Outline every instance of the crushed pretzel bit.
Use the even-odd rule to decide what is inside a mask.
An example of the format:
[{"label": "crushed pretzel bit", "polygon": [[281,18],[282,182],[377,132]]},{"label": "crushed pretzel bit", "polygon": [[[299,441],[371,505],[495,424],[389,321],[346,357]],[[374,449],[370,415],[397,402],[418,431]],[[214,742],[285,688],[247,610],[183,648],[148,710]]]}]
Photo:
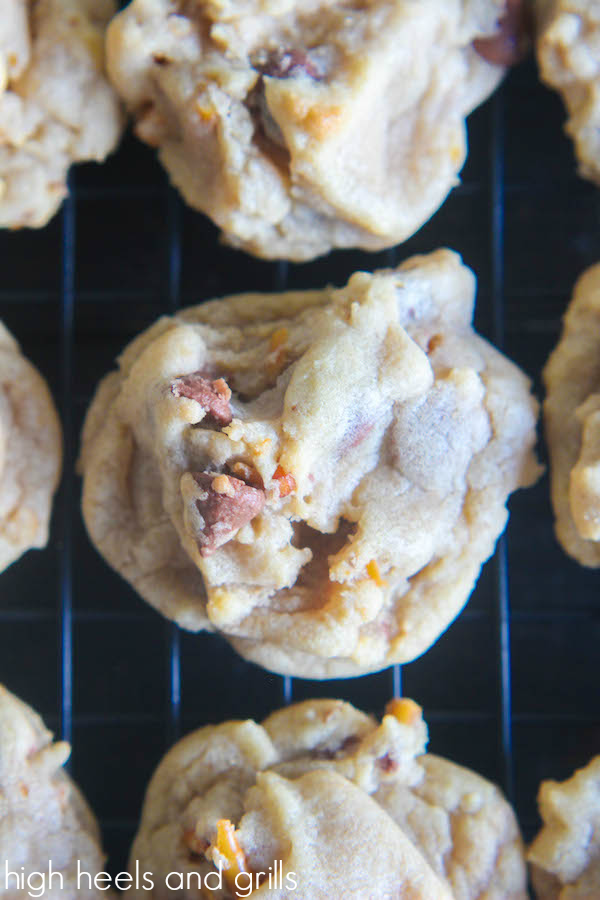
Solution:
[{"label": "crushed pretzel bit", "polygon": [[286,473],[282,466],[278,465],[273,475],[273,480],[277,482],[279,489],[279,496],[282,498],[287,496],[291,493],[295,491],[297,486],[294,478],[290,473]]},{"label": "crushed pretzel bit", "polygon": [[260,456],[267,452],[271,443],[271,438],[265,438],[253,444],[252,448],[254,452],[257,456]]},{"label": "crushed pretzel bit", "polygon": [[215,118],[215,114],[213,109],[209,106],[199,102],[197,102],[195,106],[196,111],[198,116],[201,121],[207,122],[211,122]]},{"label": "crushed pretzel bit", "polygon": [[269,341],[269,350],[266,367],[268,376],[273,379],[280,373],[285,366],[287,358],[286,346],[289,335],[287,328],[282,327],[275,330],[271,335]]},{"label": "crushed pretzel bit", "polygon": [[269,345],[271,351],[275,350],[286,344],[289,336],[288,329],[283,327],[274,331],[271,335]]},{"label": "crushed pretzel bit", "polygon": [[394,698],[388,702],[385,709],[385,713],[394,717],[402,724],[411,726],[415,724],[422,718],[422,710],[420,706],[412,700],[407,698]]},{"label": "crushed pretzel bit", "polygon": [[427,345],[426,352],[428,355],[432,353],[439,347],[444,343],[444,336],[438,333],[434,333],[429,339]]},{"label": "crushed pretzel bit", "polygon": [[287,359],[287,354],[285,348],[279,348],[268,356],[266,366],[266,371],[270,380],[275,380],[285,367]]},{"label": "crushed pretzel bit", "polygon": [[244,852],[240,845],[235,827],[229,819],[219,819],[217,823],[217,835],[214,847],[218,853],[218,859],[223,861],[223,873],[230,889],[236,889],[235,880],[238,875],[249,871]]},{"label": "crushed pretzel bit", "polygon": [[198,86],[193,102],[194,108],[200,120],[206,122],[211,122],[215,117],[215,110],[212,102],[207,92],[205,83],[203,83]]},{"label": "crushed pretzel bit", "polygon": [[234,476],[245,482],[247,484],[255,488],[264,489],[264,485],[263,480],[259,472],[252,466],[242,461],[237,461],[231,465],[231,470]]},{"label": "crushed pretzel bit", "polygon": [[227,401],[231,400],[232,393],[230,388],[226,381],[221,377],[220,377],[212,382],[212,386],[215,391]]},{"label": "crushed pretzel bit", "polygon": [[220,474],[215,476],[211,484],[212,489],[217,493],[232,497],[235,495],[235,490],[228,476],[223,474]]},{"label": "crushed pretzel bit", "polygon": [[365,568],[369,577],[378,587],[382,588],[387,586],[387,582],[382,578],[376,559],[371,559]]}]

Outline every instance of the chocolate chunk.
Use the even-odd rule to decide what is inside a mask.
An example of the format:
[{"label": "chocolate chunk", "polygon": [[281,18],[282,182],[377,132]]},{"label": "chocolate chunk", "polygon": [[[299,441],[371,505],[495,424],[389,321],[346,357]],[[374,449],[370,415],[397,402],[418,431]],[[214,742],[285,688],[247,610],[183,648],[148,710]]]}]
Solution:
[{"label": "chocolate chunk", "polygon": [[220,425],[228,425],[233,420],[229,401],[231,396],[231,392],[226,382],[221,378],[211,381],[203,376],[199,371],[177,379],[171,386],[172,393],[177,397],[183,397],[194,400],[205,409],[206,417]]},{"label": "chocolate chunk", "polygon": [[263,79],[259,78],[256,84],[247,97],[246,104],[252,118],[254,126],[254,134],[253,139],[260,152],[266,157],[283,173],[289,173],[290,163],[290,154],[281,131],[269,110],[264,93],[264,84]]},{"label": "chocolate chunk", "polygon": [[361,444],[373,430],[375,423],[357,419],[355,419],[351,424],[344,436],[340,445],[339,452],[340,457],[344,456],[347,452]]},{"label": "chocolate chunk", "polygon": [[388,773],[394,772],[398,767],[398,763],[392,759],[389,753],[386,753],[385,755],[377,759],[377,765],[383,772]]},{"label": "chocolate chunk", "polygon": [[278,50],[269,54],[264,61],[254,62],[254,68],[262,74],[268,77],[281,78],[295,77],[305,74],[317,81],[323,80],[324,75],[317,67],[306,52],[299,50]]},{"label": "chocolate chunk", "polygon": [[513,65],[521,61],[526,55],[529,48],[532,23],[530,13],[524,0],[506,0],[506,12],[498,21],[498,32],[492,36],[474,40],[473,45],[478,54],[490,63],[503,66]]},{"label": "chocolate chunk", "polygon": [[204,521],[204,525],[201,531],[195,535],[202,556],[206,557],[214,553],[216,549],[229,541],[236,531],[249,522],[261,511],[265,504],[265,494],[262,490],[249,486],[242,481],[229,475],[217,473],[202,472],[190,474],[201,489],[201,494],[196,500],[196,506]]},{"label": "chocolate chunk", "polygon": [[[271,114],[266,101],[262,76],[257,82],[247,97],[246,102],[255,126],[254,141],[261,153],[266,157],[283,173],[289,173],[290,165],[290,154],[279,126]],[[263,50],[253,59],[252,65],[263,76],[282,79],[306,75],[316,81],[322,81],[326,76],[324,63],[320,64],[305,51],[290,49],[281,49],[267,53]]]},{"label": "chocolate chunk", "polygon": [[351,753],[356,750],[356,749],[361,742],[361,738],[357,735],[349,735],[342,743],[339,749],[339,752],[344,753]]}]

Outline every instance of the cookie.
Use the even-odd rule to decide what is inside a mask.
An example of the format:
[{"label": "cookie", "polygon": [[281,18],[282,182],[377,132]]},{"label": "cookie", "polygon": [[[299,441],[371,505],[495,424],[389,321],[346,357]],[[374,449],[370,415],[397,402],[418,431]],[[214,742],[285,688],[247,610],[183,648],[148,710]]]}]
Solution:
[{"label": "cookie", "polygon": [[578,281],[564,319],[561,338],[546,364],[543,375],[547,393],[544,403],[545,432],[550,455],[551,491],[557,537],[564,550],[584,565],[594,567],[600,566],[600,392],[600,363],[599,359],[600,335],[598,320],[600,313],[600,265],[595,265],[585,272]]},{"label": "cookie", "polygon": [[70,163],[87,160],[102,161],[116,145],[122,126],[122,116],[117,98],[104,73],[104,34],[107,23],[117,8],[113,0],[2,0],[0,7],[0,227],[41,227],[54,215],[66,194],[66,177]]},{"label": "cookie", "polygon": [[221,630],[241,654],[274,671],[316,678],[354,675],[413,659],[429,647],[462,608],[505,523],[507,494],[537,477],[533,453],[537,407],[524,374],[471,330],[475,277],[452,251],[443,250],[410,260],[396,270],[355,274],[343,289],[231,297],[203,304],[159,321],[128,346],[119,360],[119,369],[103,380],[88,412],[82,437],[83,513],[89,535],[103,556],[157,609],[187,629]]},{"label": "cookie", "polygon": [[417,704],[407,699],[391,701],[381,723],[339,700],[306,701],[275,712],[260,725],[249,720],[204,727],[184,738],[164,758],[150,782],[129,866],[154,873],[155,888],[149,900],[166,900],[165,875],[179,872],[184,881],[183,899],[198,896],[185,888],[188,878],[215,879],[219,865],[223,872],[223,897],[234,896],[236,872],[239,887],[262,885],[251,897],[295,897],[289,883],[295,878],[297,895],[305,900],[324,900],[335,897],[377,900],[400,898],[415,900],[527,900],[524,853],[515,816],[497,788],[473,772],[425,752],[427,729]]},{"label": "cookie", "polygon": [[580,174],[600,185],[600,0],[536,0],[538,23],[536,50],[541,79],[560,93],[566,107],[568,117],[565,127],[567,134],[573,139]]},{"label": "cookie", "polygon": [[78,870],[93,877],[102,870],[104,861],[96,820],[79,790],[62,768],[70,753],[70,746],[64,742],[53,743],[51,734],[33,710],[0,685],[0,859],[0,899],[15,900],[40,895],[41,877],[45,877],[45,900],[99,900],[112,894],[93,888],[87,889],[88,880],[82,877],[77,888]]},{"label": "cookie", "polygon": [[342,246],[378,250],[408,238],[432,215],[455,185],[467,154],[465,116],[493,91],[519,46],[522,2],[499,0],[372,0],[368,2],[321,0],[178,0],[134,0],[110,25],[107,41],[108,74],[134,117],[137,136],[159,150],[160,159],[188,204],[212,217],[228,243],[262,257],[306,260]]},{"label": "cookie", "polygon": [[0,322],[0,572],[30,548],[41,548],[47,544],[52,501],[60,476],[62,457],[62,433],[55,407],[46,383],[34,367],[23,356],[17,343],[4,326]]},{"label": "cookie", "polygon": [[528,851],[528,859],[531,865],[533,884],[538,900],[592,900],[600,896],[600,756],[597,756],[571,777],[562,783],[549,780],[541,783],[538,799],[538,804],[543,826]]}]

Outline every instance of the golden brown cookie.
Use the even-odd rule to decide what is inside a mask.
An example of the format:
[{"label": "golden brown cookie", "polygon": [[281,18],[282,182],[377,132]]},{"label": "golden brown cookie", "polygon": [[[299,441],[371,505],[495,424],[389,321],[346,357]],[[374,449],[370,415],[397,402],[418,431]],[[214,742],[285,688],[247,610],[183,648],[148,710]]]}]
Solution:
[{"label": "golden brown cookie", "polygon": [[514,0],[384,0],[240,0],[208,0],[174,3],[170,0],[134,0],[110,25],[107,44],[109,75],[134,117],[137,136],[159,150],[160,158],[188,204],[208,214],[222,230],[226,241],[257,255],[302,260],[324,254],[334,247],[359,247],[375,251],[408,238],[433,214],[457,181],[466,156],[465,116],[492,92],[513,56],[520,23]]},{"label": "golden brown cookie", "polygon": [[88,880],[80,877],[78,886],[78,871],[90,874],[93,879],[103,868],[104,859],[96,820],[78,789],[62,768],[70,753],[70,746],[64,742],[53,743],[51,734],[34,711],[0,685],[0,899],[17,900],[38,896],[44,878],[44,900],[98,900],[113,897],[112,893],[88,887]]},{"label": "golden brown cookie", "polygon": [[108,561],[158,610],[190,630],[220,630],[243,655],[275,671],[316,678],[358,674],[415,658],[433,642],[462,608],[507,519],[506,500],[511,491],[534,480],[538,471],[532,452],[537,409],[526,376],[471,329],[475,279],[456,254],[444,250],[410,260],[396,270],[355,274],[344,289],[224,298],[163,318],[129,345],[119,359],[119,369],[103,380],[88,413],[82,438],[83,511],[90,538]]},{"label": "golden brown cookie", "polygon": [[541,784],[538,799],[539,810],[544,825],[527,852],[532,869],[532,879],[538,900],[594,900],[600,896],[600,755],[564,782],[546,781]]},{"label": "golden brown cookie", "polygon": [[544,82],[559,91],[567,109],[568,117],[565,129],[574,142],[581,175],[600,184],[600,0],[536,0],[538,23],[536,46],[540,74]]},{"label": "golden brown cookie", "polygon": [[104,34],[106,26],[117,6],[113,0],[3,0],[0,6],[0,227],[40,227],[54,215],[66,193],[66,174],[71,163],[86,160],[103,160],[116,145],[123,124],[117,99],[104,73]]},{"label": "golden brown cookie", "polygon": [[419,707],[409,699],[391,701],[381,724],[339,700],[308,701],[277,711],[260,725],[251,720],[204,727],[180,741],[164,758],[149,784],[140,827],[130,855],[130,870],[153,871],[155,887],[148,900],[166,900],[165,877],[171,871],[183,877],[182,899],[198,896],[185,885],[216,878],[220,866],[223,873],[223,898],[235,897],[236,876],[238,888],[253,884],[252,898],[280,898],[373,900],[527,900],[524,852],[514,814],[496,787],[469,770],[424,752],[428,734]]},{"label": "golden brown cookie", "polygon": [[12,563],[24,552],[33,547],[43,547],[47,544],[52,501],[60,475],[62,456],[62,439],[61,428],[51,395],[45,382],[37,371],[23,356],[16,342],[0,322],[0,571]]},{"label": "golden brown cookie", "polygon": [[564,318],[562,334],[544,369],[544,377],[547,393],[544,403],[544,422],[551,463],[551,488],[557,538],[568,553],[584,565],[595,567],[600,565],[600,331],[598,324],[600,313],[600,264],[588,269],[579,279]]}]

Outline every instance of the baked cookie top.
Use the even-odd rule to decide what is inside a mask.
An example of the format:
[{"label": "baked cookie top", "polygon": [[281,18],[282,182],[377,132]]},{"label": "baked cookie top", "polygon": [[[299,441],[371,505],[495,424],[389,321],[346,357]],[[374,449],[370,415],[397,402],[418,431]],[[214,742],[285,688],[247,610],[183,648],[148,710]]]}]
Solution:
[{"label": "baked cookie top", "polygon": [[532,877],[537,897],[541,900],[592,900],[600,895],[600,756],[597,756],[570,778],[561,783],[550,780],[541,783],[538,798],[538,804],[543,826],[528,851],[528,859],[532,866]]},{"label": "baked cookie top", "polygon": [[206,303],[161,320],[130,344],[119,359],[119,369],[103,380],[89,409],[82,436],[83,513],[91,539],[105,557],[152,605],[187,629],[220,629],[242,654],[275,671],[317,678],[356,674],[417,657],[440,635],[464,604],[507,519],[505,503],[510,491],[533,480],[538,470],[532,453],[537,407],[524,374],[471,329],[475,279],[456,254],[443,250],[410,260],[396,270],[354,274],[345,288],[269,295],[243,295]]},{"label": "baked cookie top", "polygon": [[43,378],[22,354],[17,343],[4,326],[0,322],[0,572],[31,547],[44,547],[47,542],[52,500],[60,476],[62,457],[62,437],[61,428],[51,395]]},{"label": "baked cookie top", "polygon": [[72,162],[87,160],[102,160],[116,145],[123,124],[118,101],[104,74],[104,30],[117,5],[112,0],[2,0],[0,7],[0,227],[41,227],[54,215],[66,193],[66,173]]},{"label": "baked cookie top", "polygon": [[540,73],[543,81],[560,92],[569,116],[564,129],[575,142],[575,149],[581,175],[600,185],[600,0],[536,0],[538,21],[536,49]]},{"label": "baked cookie top", "polygon": [[544,422],[551,463],[551,489],[557,537],[565,550],[582,564],[593,567],[600,566],[600,330],[598,326],[600,311],[600,265],[595,265],[585,272],[576,283],[573,296],[564,318],[562,334],[544,369],[544,377],[547,393],[544,403]]},{"label": "baked cookie top", "polygon": [[[381,724],[340,700],[306,701],[275,712],[260,725],[250,720],[204,727],[183,739],[167,754],[151,780],[145,800],[140,827],[130,855],[131,870],[139,859],[141,871],[154,871],[156,885],[164,885],[163,872],[208,873],[220,865],[224,875],[222,898],[235,897],[234,872],[266,873],[253,897],[293,897],[295,893],[285,891],[287,877],[294,872],[298,895],[310,900],[338,897],[383,900],[390,898],[485,900],[526,900],[526,876],[523,849],[515,816],[497,788],[473,772],[429,754],[423,755],[428,733],[418,706],[408,699],[391,701]],[[278,869],[284,890],[268,882],[268,873]],[[158,887],[151,895],[152,900],[166,900],[168,893]],[[197,896],[183,890],[184,899]],[[239,888],[249,880],[239,879]]]},{"label": "baked cookie top", "polygon": [[[51,734],[34,711],[0,685],[0,855],[2,862],[0,869],[0,897],[6,900],[21,900],[34,894],[28,892],[27,879],[34,872],[46,874],[45,900],[98,900],[108,892],[94,889],[87,890],[85,878],[77,889],[77,861],[82,871],[95,875],[102,870],[104,862],[96,820],[80,792],[62,768],[70,753],[70,746],[64,742],[53,743]],[[25,891],[17,889],[15,878],[4,879],[7,870],[25,876]],[[48,881],[50,859],[53,871],[61,874],[62,886],[57,876]],[[31,880],[32,889],[39,890],[40,880]]]},{"label": "baked cookie top", "polygon": [[156,148],[173,181],[190,205],[208,214],[222,230],[226,241],[259,256],[303,260],[327,253],[331,248],[356,246],[375,251],[406,239],[431,216],[454,185],[466,155],[465,116],[495,89],[519,42],[521,2],[496,0],[280,0],[134,0],[110,25],[107,42],[108,73],[135,119],[137,136]]}]

